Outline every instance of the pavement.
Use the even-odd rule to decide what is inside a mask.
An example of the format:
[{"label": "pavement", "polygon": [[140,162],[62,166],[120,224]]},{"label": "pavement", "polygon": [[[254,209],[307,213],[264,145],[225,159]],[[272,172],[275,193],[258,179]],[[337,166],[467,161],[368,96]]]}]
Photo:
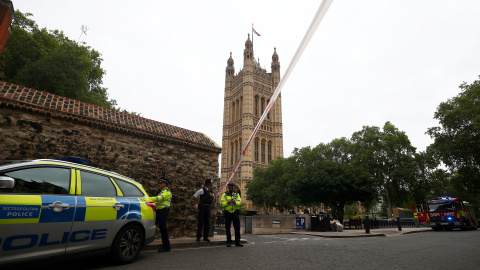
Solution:
[{"label": "pavement", "polygon": [[[345,238],[368,237],[375,237],[398,236],[406,234],[425,232],[433,231],[428,227],[423,227],[421,228],[402,228],[402,232],[397,229],[399,228],[391,228],[371,229],[369,234],[366,233],[365,229],[348,229],[341,232],[328,232],[306,231],[284,232],[278,234],[293,234],[314,236],[332,238]],[[195,237],[188,237],[170,238],[171,248],[174,249],[182,249],[204,247],[213,246],[226,245],[226,240],[225,235],[216,235],[210,238],[210,242],[202,241],[197,242]],[[156,238],[153,242],[146,246],[143,250],[156,250],[161,244],[161,238]],[[241,239],[241,244],[248,244],[247,239]],[[242,235],[247,238],[248,238],[248,235]]]}]

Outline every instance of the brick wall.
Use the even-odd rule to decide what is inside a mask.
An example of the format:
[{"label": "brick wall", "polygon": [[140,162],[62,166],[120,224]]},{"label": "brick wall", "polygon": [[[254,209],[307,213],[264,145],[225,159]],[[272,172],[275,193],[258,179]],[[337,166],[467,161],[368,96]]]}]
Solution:
[{"label": "brick wall", "polygon": [[196,211],[193,207],[192,195],[201,186],[206,178],[216,179],[219,165],[217,160],[222,148],[204,134],[177,127],[137,116],[123,113],[40,91],[0,81],[0,159],[31,159],[75,156],[88,159],[92,166],[117,172],[141,182],[149,194],[153,195],[157,189],[157,179],[163,176],[173,181],[170,188],[174,196],[172,201],[171,216],[169,220],[169,229],[172,236],[193,236],[196,229]]}]

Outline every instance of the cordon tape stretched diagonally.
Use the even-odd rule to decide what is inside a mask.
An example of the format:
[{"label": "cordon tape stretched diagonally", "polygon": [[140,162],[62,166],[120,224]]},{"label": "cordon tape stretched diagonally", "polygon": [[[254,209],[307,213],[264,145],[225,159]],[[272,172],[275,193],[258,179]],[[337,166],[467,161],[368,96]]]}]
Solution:
[{"label": "cordon tape stretched diagonally", "polygon": [[227,180],[219,191],[216,197],[218,197],[228,184],[236,173],[239,166],[244,157],[249,146],[251,142],[254,138],[259,128],[263,122],[276,100],[283,87],[289,76],[309,42],[319,25],[325,15],[333,0],[323,0],[318,9],[311,24],[310,25],[306,33],[288,67],[285,72],[284,76],[280,81],[276,89],[273,94],[271,99],[257,124],[234,167]]}]

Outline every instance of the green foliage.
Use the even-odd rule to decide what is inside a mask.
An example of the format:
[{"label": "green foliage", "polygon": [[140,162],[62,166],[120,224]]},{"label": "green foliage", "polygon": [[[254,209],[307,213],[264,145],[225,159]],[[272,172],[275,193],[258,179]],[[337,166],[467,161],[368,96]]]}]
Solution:
[{"label": "green foliage", "polygon": [[411,195],[411,184],[416,181],[415,154],[415,149],[411,144],[406,133],[399,131],[391,122],[386,122],[382,131],[377,127],[364,127],[360,132],[355,132],[352,136],[352,141],[354,149],[352,152],[354,154],[352,161],[359,166],[364,166],[367,170],[375,179],[378,195],[382,197],[392,209],[392,204],[401,205],[405,199]]},{"label": "green foliage", "polygon": [[248,211],[247,207],[245,202],[241,202],[240,206],[239,207],[239,214],[242,215],[246,215]]},{"label": "green foliage", "polygon": [[433,117],[439,121],[440,126],[429,128],[427,133],[434,139],[434,143],[429,147],[439,161],[441,161],[453,172],[452,183],[458,192],[470,194],[480,194],[480,80],[476,80],[470,85],[464,83],[460,86],[461,92],[455,97],[439,105]]},{"label": "green foliage", "polygon": [[359,204],[357,203],[353,203],[345,206],[344,220],[345,219],[352,219],[356,217],[360,214],[359,208]]},{"label": "green foliage", "polygon": [[288,182],[297,170],[294,160],[291,158],[285,159],[281,157],[276,158],[278,159],[272,160],[268,168],[264,169],[260,167],[257,167],[254,172],[255,178],[253,181],[249,181],[246,186],[247,190],[247,199],[252,201],[256,206],[268,209],[275,208],[282,213],[290,208],[295,202],[295,198],[288,188]]},{"label": "green foliage", "polygon": [[274,207],[282,212],[289,209],[293,205],[313,205],[324,203],[333,209],[335,214],[339,219],[343,219],[343,213],[345,204],[361,201],[369,202],[373,199],[373,180],[364,168],[350,164],[350,143],[347,139],[343,138],[332,141],[328,145],[321,144],[313,149],[307,147],[300,149],[295,149],[293,155],[286,159],[279,157],[270,164],[268,168],[256,168],[254,173],[255,178],[247,184],[247,198],[260,207],[270,208]]},{"label": "green foliage", "polygon": [[472,176],[474,168],[464,166],[452,173],[439,166],[440,162],[437,157],[441,154],[431,146],[426,152],[417,153],[404,132],[400,131],[390,122],[386,122],[383,128],[366,126],[360,131],[353,133],[351,140],[344,138],[336,139],[327,144],[320,144],[314,148],[307,147],[295,150],[290,158],[278,158],[265,169],[257,168],[254,173],[254,180],[247,184],[247,197],[257,206],[268,208],[276,208],[282,211],[288,210],[292,205],[318,205],[322,203],[331,209],[334,215],[340,219],[344,216],[344,210],[348,209],[347,217],[357,214],[354,210],[346,206],[360,202],[367,212],[371,212],[376,202],[383,202],[384,208],[400,207],[410,209],[412,203],[420,202],[426,199],[446,195],[456,196],[473,202],[480,201],[480,197],[469,190],[477,180],[473,176],[467,184],[463,185],[466,176]]},{"label": "green foliage", "polygon": [[34,21],[28,17],[33,15],[29,13],[24,14],[17,10],[12,25],[12,31],[1,58],[0,63],[5,68],[4,80],[21,85],[75,99],[108,108],[115,108],[116,100],[108,100],[107,89],[101,86],[103,76],[105,72],[101,66],[102,59],[100,53],[87,46],[81,45],[67,38],[61,31],[55,30],[40,29]]},{"label": "green foliage", "polygon": [[293,155],[296,159],[301,168],[293,181],[289,183],[290,190],[298,196],[299,203],[303,205],[309,205],[323,203],[332,209],[335,216],[342,222],[344,214],[344,205],[359,202],[369,202],[373,200],[374,188],[373,179],[362,166],[357,166],[351,162],[352,152],[351,154],[352,147],[351,142],[345,138],[333,140],[330,144],[320,144],[311,150],[308,148],[304,148],[299,151],[294,151]]}]

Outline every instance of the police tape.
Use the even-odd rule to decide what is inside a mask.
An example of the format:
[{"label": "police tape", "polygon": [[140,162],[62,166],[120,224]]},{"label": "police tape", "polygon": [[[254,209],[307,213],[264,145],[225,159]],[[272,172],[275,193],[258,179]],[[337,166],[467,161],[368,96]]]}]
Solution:
[{"label": "police tape", "polygon": [[302,54],[312,37],[329,8],[333,0],[323,0],[318,9],[305,35],[286,70],[284,77],[280,81],[273,94],[271,99],[257,124],[234,167],[227,180],[219,191],[216,197],[218,197],[228,184],[236,173],[244,157],[249,146],[254,138],[260,127],[270,110],[273,106],[284,85]]}]

